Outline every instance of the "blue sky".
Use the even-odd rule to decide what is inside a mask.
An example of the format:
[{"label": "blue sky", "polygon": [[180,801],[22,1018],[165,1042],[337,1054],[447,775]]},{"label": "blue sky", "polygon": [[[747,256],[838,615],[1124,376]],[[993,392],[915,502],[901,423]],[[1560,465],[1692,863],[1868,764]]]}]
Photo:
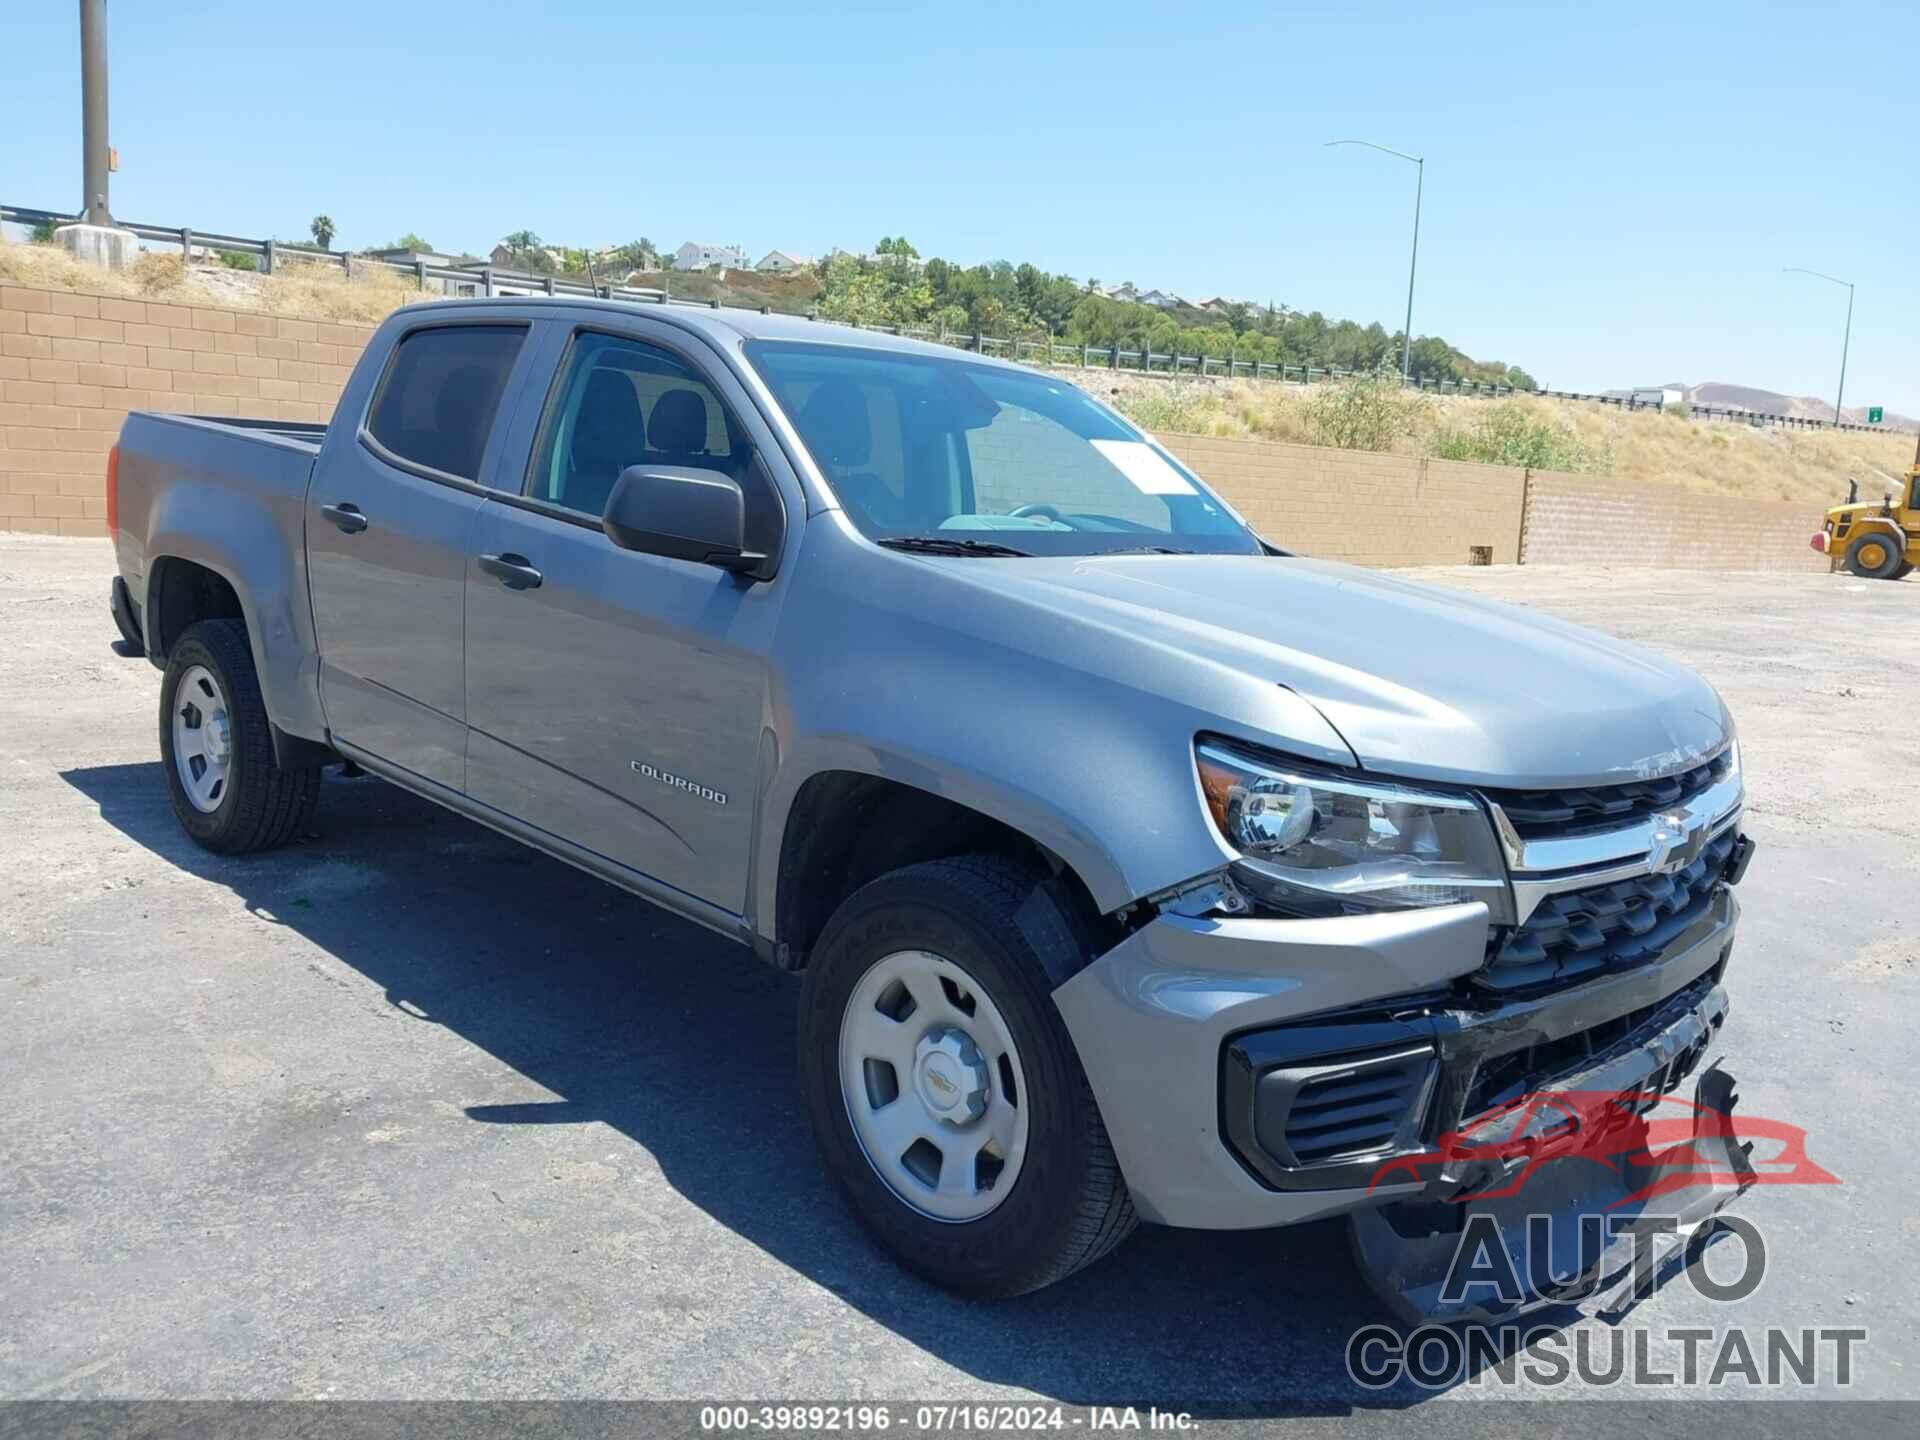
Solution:
[{"label": "blue sky", "polygon": [[[1428,156],[1415,328],[1568,389],[1713,378],[1830,397],[1838,365],[1846,292],[1780,268],[1811,265],[1859,284],[1847,398],[1920,414],[1920,134],[1914,87],[1920,6],[1169,6],[1163,3],[796,7],[749,4],[642,7],[606,0],[412,10],[386,3],[139,5],[111,5],[115,212],[141,222],[293,237],[324,209],[355,248],[414,230],[442,248],[480,250],[522,225],[559,244],[707,240],[817,253],[904,232],[923,250],[967,262],[1004,257],[1083,277],[1266,300],[1397,327],[1403,309],[1413,167],[1325,140],[1355,135]],[[69,0],[14,0],[0,26],[9,60],[0,195],[7,203],[73,209],[80,199],[77,7]]]}]

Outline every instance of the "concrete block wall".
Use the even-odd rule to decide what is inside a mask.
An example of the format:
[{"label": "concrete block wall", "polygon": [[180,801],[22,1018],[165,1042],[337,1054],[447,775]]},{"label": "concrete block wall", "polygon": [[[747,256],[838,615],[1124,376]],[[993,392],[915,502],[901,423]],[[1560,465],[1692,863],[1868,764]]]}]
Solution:
[{"label": "concrete block wall", "polygon": [[[1271,541],[1309,555],[1383,566],[1466,564],[1476,546],[1489,549],[1493,563],[1659,566],[1702,569],[1825,569],[1826,561],[1806,546],[1820,516],[1801,505],[1742,501],[1617,480],[1258,441],[1167,434],[1166,447],[1217,488]],[[328,420],[372,326],[42,289],[0,281],[0,530],[87,535],[103,533],[105,456],[129,410],[307,420]]]},{"label": "concrete block wall", "polygon": [[60,534],[103,534],[105,456],[129,410],[325,421],[372,329],[368,326],[0,284],[0,529]]},{"label": "concrete block wall", "polygon": [[1317,557],[1385,566],[1468,564],[1473,546],[1491,549],[1493,564],[1518,564],[1526,472],[1518,469],[1259,441],[1168,434],[1158,437],[1166,447],[1229,499],[1264,537],[1283,547]]},{"label": "concrete block wall", "polygon": [[1789,502],[1753,502],[1662,487],[1630,484],[1610,477],[1534,471],[1530,474],[1522,558],[1524,563],[1701,569],[1826,571],[1829,560],[1808,546],[1823,517],[1818,508]]}]

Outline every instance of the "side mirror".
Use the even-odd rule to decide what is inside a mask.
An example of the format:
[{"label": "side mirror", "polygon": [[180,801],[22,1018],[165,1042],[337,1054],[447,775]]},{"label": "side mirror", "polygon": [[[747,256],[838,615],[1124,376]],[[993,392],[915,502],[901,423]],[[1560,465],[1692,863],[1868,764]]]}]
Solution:
[{"label": "side mirror", "polygon": [[633,466],[622,472],[609,497],[602,520],[604,531],[615,544],[629,550],[713,565],[730,570],[749,570],[762,564],[766,558],[745,548],[745,502],[741,486],[728,475],[709,469],[662,466]]}]

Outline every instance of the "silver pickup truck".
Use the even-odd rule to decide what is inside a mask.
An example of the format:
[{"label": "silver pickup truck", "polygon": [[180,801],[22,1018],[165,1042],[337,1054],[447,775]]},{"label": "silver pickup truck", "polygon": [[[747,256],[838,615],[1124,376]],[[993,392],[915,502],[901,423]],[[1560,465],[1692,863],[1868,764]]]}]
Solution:
[{"label": "silver pickup truck", "polygon": [[[158,729],[174,811],[196,842],[224,853],[281,845],[308,826],[328,766],[355,765],[735,939],[803,979],[798,1070],[823,1158],[870,1232],[912,1269],[967,1294],[1008,1295],[1056,1281],[1114,1247],[1140,1220],[1229,1231],[1347,1215],[1364,1272],[1410,1313],[1459,1315],[1498,1307],[1440,1292],[1448,1239],[1548,1135],[1538,1098],[1606,1091],[1658,1098],[1709,1072],[1747,854],[1735,726],[1707,683],[1653,654],[1537,615],[1278,549],[1153,439],[1062,377],[926,344],[765,314],[592,301],[495,300],[410,306],[377,330],[327,427],[142,414],[129,417],[108,472],[115,618],[163,674]],[[1695,1083],[1724,1120],[1730,1087]],[[1462,1144],[1507,1115],[1500,1145]]]}]

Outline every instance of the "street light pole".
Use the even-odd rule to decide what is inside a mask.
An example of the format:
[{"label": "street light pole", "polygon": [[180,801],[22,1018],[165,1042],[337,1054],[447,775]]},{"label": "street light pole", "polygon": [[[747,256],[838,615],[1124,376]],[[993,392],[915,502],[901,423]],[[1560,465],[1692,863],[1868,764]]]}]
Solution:
[{"label": "street light pole", "polygon": [[1342,145],[1358,145],[1377,150],[1415,164],[1417,168],[1416,195],[1405,326],[1403,333],[1403,380],[1411,380],[1410,357],[1413,303],[1417,261],[1419,231],[1424,179],[1424,158],[1363,140],[1347,139],[1327,142],[1327,147]]},{"label": "street light pole", "polygon": [[83,121],[83,183],[82,224],[110,227],[113,223],[108,204],[109,158],[106,0],[80,0],[79,9],[82,63]]},{"label": "street light pole", "polygon": [[1854,306],[1855,284],[1817,271],[1800,267],[1784,267],[1782,273],[1798,273],[1807,274],[1847,288],[1849,295],[1846,323],[1843,340],[1843,350],[1838,388],[1834,408],[1834,423],[1837,428],[1842,422],[1842,408],[1846,370],[1850,345],[1851,318]]}]

